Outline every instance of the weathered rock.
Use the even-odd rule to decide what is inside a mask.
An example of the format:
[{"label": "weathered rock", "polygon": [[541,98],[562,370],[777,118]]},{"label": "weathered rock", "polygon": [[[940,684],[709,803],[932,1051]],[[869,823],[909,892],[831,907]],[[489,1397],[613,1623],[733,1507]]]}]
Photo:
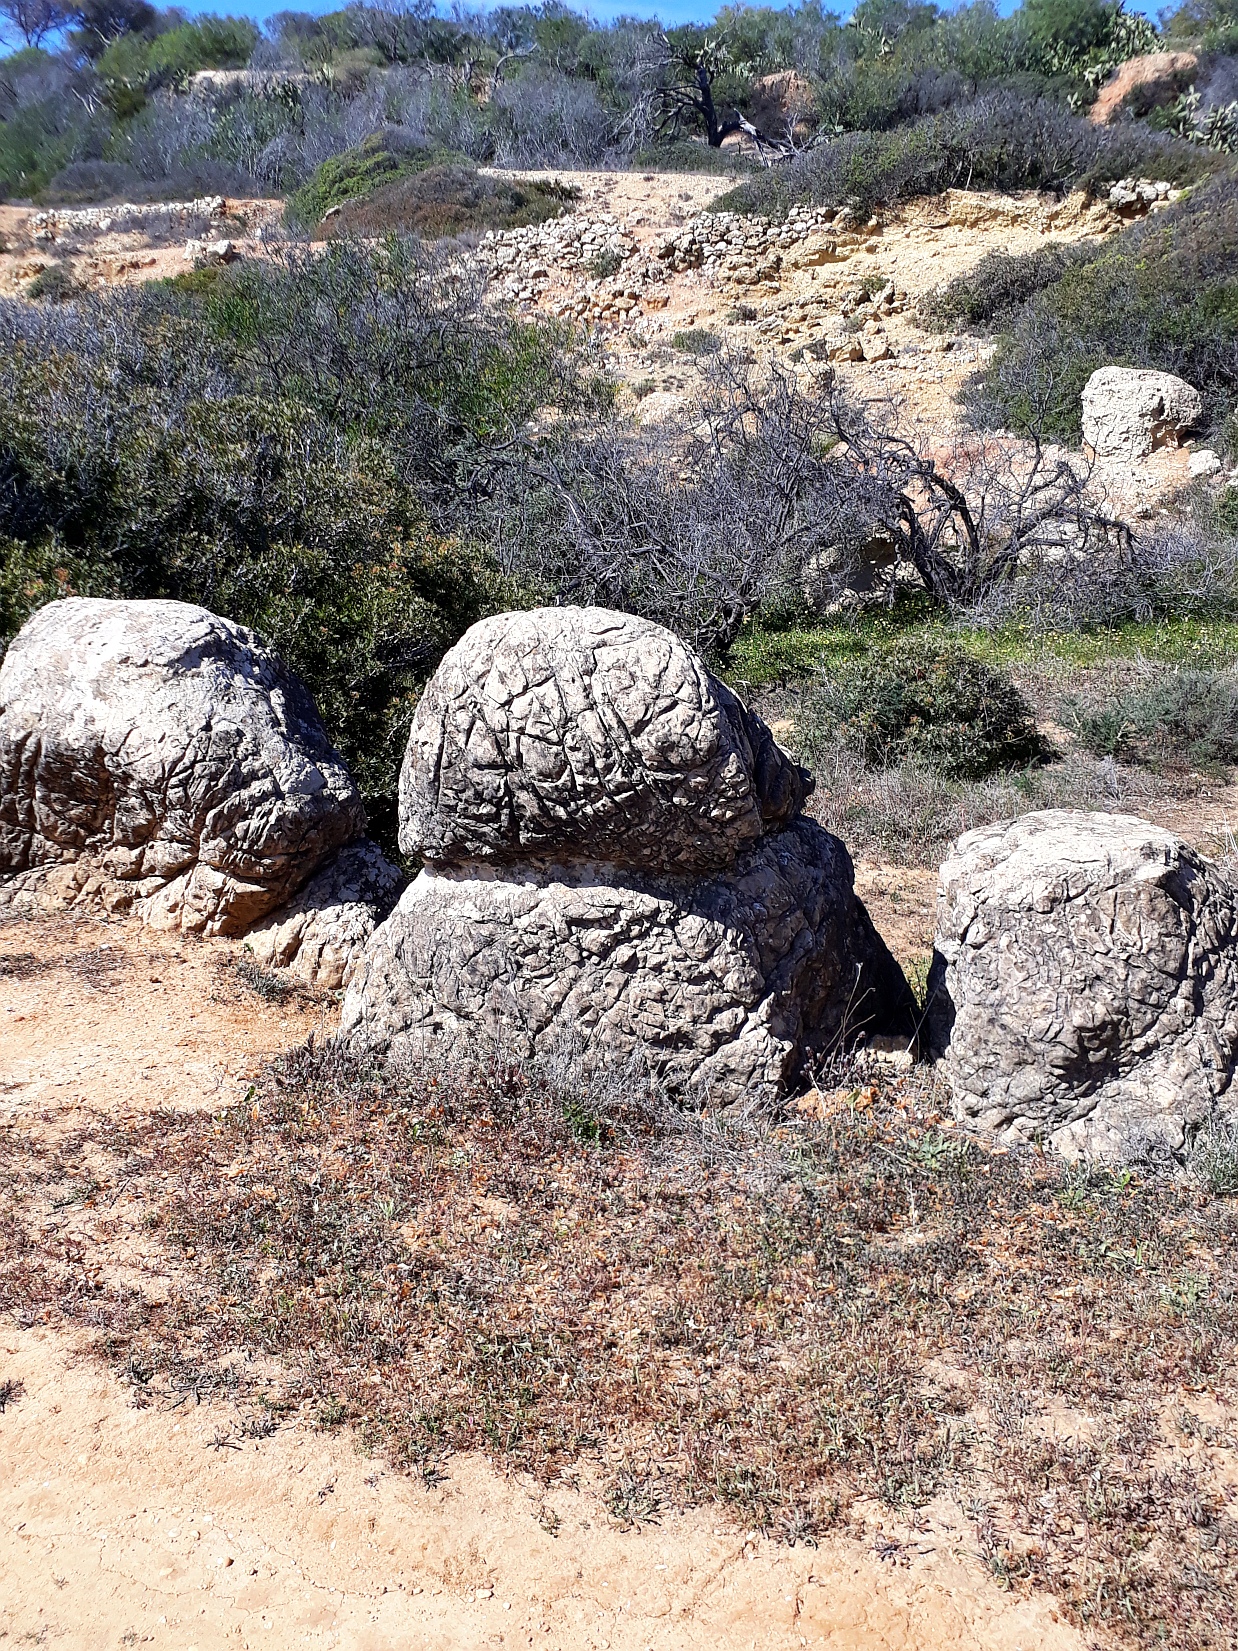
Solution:
[{"label": "weathered rock", "polygon": [[799,809],[806,787],[805,774],[780,751],[766,725],[709,673],[695,654],[668,629],[630,615],[597,608],[562,608],[500,615],[474,626],[444,658],[416,710],[400,780],[400,847],[435,864],[516,863],[535,855],[604,862],[648,872],[702,873],[726,866],[765,830],[785,824]]},{"label": "weathered rock", "polygon": [[969,832],[958,840],[942,868],[938,900],[936,951],[931,978],[930,1039],[941,1056],[960,1111],[983,1127],[1023,1138],[1041,1135],[1069,1156],[1131,1157],[1153,1139],[1175,1148],[1213,1113],[1238,1111],[1233,1079],[1238,1050],[1238,892],[1218,869],[1175,836],[1139,818],[1054,809]]},{"label": "weathered rock", "polygon": [[1180,444],[1184,434],[1199,423],[1203,412],[1202,396],[1191,385],[1171,374],[1152,370],[1105,367],[1093,372],[1082,394],[1082,427],[1084,438],[1099,457],[1143,458],[1159,446]]},{"label": "weathered rock", "polygon": [[118,912],[133,909],[153,926],[214,934],[238,934],[290,898],[340,847],[358,838],[366,825],[361,799],[342,760],[329,743],[308,692],[255,634],[195,606],[169,601],[112,601],[72,598],[44,606],[21,630],[0,667],[0,899],[55,903],[95,897]]},{"label": "weathered rock", "polygon": [[669,1088],[720,1104],[771,1095],[807,1062],[865,1030],[914,1034],[914,1005],[904,979],[854,894],[851,861],[840,841],[797,814],[807,778],[779,750],[770,734],[670,631],[609,610],[567,608],[503,615],[478,625],[444,659],[416,711],[401,779],[401,842],[429,862],[367,946],[345,996],[344,1033],[387,1051],[473,1057],[490,1045],[523,1060],[574,1043],[596,1065],[645,1056]]},{"label": "weathered rock", "polygon": [[407,879],[385,857],[374,842],[363,839],[340,850],[289,903],[258,924],[247,936],[247,943],[261,967],[286,969],[309,986],[332,989],[348,983],[355,964],[378,924],[390,914]]},{"label": "weathered rock", "polygon": [[744,850],[733,870],[699,879],[643,875],[596,863],[424,869],[365,950],[344,1001],[343,1031],[391,1052],[473,1058],[489,1044],[520,1060],[550,1051],[563,1039],[581,1039],[588,1059],[613,1062],[642,1050],[669,1089],[717,1104],[772,1097],[805,1064],[870,1026],[913,1036],[912,1003],[901,974],[853,892],[852,864],[842,843],[802,817]]},{"label": "weathered rock", "polygon": [[1145,112],[1157,99],[1185,89],[1198,64],[1198,55],[1192,51],[1163,51],[1126,59],[1101,88],[1088,114],[1089,121],[1097,125],[1109,125],[1117,119],[1133,94],[1142,90],[1145,94]]}]

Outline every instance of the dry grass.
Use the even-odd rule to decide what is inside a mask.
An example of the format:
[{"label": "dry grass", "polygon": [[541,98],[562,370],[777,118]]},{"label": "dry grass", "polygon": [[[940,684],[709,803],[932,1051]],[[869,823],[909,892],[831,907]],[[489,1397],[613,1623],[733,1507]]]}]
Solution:
[{"label": "dry grass", "polygon": [[[892,1552],[952,1504],[992,1573],[1010,1589],[1052,1588],[1074,1620],[1105,1642],[1190,1649],[1231,1645],[1238,1631],[1238,1534],[1221,1469],[1236,1443],[1218,1422],[1234,1371],[1237,1211],[1183,1173],[1095,1174],[968,1141],[934,1110],[931,1086],[917,1078],[823,1091],[808,1113],[726,1120],[669,1113],[625,1078],[602,1096],[565,1065],[553,1073],[379,1074],[330,1045],[290,1054],[232,1111],[93,1121],[71,1136],[13,1122],[0,1137],[0,1306],[19,1319],[85,1326],[146,1403],[231,1388],[265,1428],[290,1407],[325,1427],[353,1423],[369,1447],[434,1478],[453,1451],[473,1448],[546,1481],[578,1473],[599,1484],[617,1524],[638,1524],[681,1502],[726,1503],[741,1521],[792,1541],[882,1518]],[[146,1300],[118,1269],[142,1246],[174,1286],[165,1305]]]}]

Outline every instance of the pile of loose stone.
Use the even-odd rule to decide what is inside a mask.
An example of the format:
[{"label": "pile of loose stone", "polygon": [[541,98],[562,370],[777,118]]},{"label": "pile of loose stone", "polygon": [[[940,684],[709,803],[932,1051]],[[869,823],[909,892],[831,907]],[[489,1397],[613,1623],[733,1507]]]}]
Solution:
[{"label": "pile of loose stone", "polygon": [[224,214],[227,203],[221,195],[179,202],[127,203],[100,207],[44,210],[34,214],[31,220],[32,236],[35,241],[51,241],[63,234],[90,232],[102,233],[139,229],[152,220],[215,220]]},{"label": "pile of loose stone", "polygon": [[794,207],[780,224],[760,216],[706,212],[698,214],[683,228],[660,242],[656,255],[676,272],[699,268],[746,282],[765,279],[781,270],[782,257],[801,244],[827,230],[833,232],[818,250],[820,262],[844,259],[856,247],[872,239],[880,228],[874,220],[861,231],[855,227],[846,209]]},{"label": "pile of loose stone", "polygon": [[1157,210],[1174,203],[1182,197],[1184,191],[1163,180],[1124,178],[1111,185],[1107,197],[1111,205],[1120,210]]},{"label": "pile of loose stone", "polygon": [[528,305],[540,304],[555,284],[586,276],[584,282],[552,299],[549,306],[554,315],[586,323],[623,325],[667,305],[666,281],[671,274],[699,271],[741,287],[776,281],[786,256],[799,250],[798,261],[805,266],[845,261],[857,249],[875,246],[881,227],[876,221],[854,222],[846,209],[793,207],[783,223],[732,213],[699,213],[680,230],[656,243],[648,257],[626,224],[611,215],[571,215],[539,225],[486,234],[475,255],[494,283],[494,294],[500,301]]}]

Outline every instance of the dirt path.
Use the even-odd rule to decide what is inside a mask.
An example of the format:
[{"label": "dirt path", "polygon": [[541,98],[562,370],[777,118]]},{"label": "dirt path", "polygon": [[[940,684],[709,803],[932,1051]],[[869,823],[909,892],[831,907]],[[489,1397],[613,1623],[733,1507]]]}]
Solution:
[{"label": "dirt path", "polygon": [[589,1495],[556,1489],[548,1501],[474,1459],[454,1459],[445,1482],[434,1487],[388,1472],[340,1438],[326,1438],[292,1425],[261,1441],[244,1438],[228,1406],[209,1403],[170,1411],[136,1410],[123,1387],[91,1360],[75,1360],[63,1338],[44,1331],[0,1330],[0,1380],[20,1380],[25,1389],[0,1418],[0,1645],[59,1644],[80,1651],[144,1644],[194,1651],[321,1646],[373,1651],[502,1645],[567,1651],[826,1646],[841,1651],[1082,1651],[1083,1639],[1056,1620],[1051,1600],[1012,1600],[971,1559],[929,1543],[906,1564],[885,1563],[870,1549],[843,1539],[791,1550],[720,1528],[703,1515],[671,1516],[639,1532],[618,1532]]},{"label": "dirt path", "polygon": [[[557,1487],[548,1495],[501,1478],[482,1461],[452,1459],[447,1480],[430,1488],[361,1454],[348,1438],[289,1423],[259,1440],[226,1402],[138,1408],[133,1392],[62,1331],[0,1320],[0,1488],[0,1646],[42,1644],[81,1651],[141,1644],[191,1649],[326,1646],[372,1651],[501,1645],[568,1651],[826,1646],[857,1651],[926,1651],[948,1643],[962,1651],[1082,1651],[1083,1640],[1055,1619],[1051,1599],[1013,1600],[939,1530],[889,1564],[871,1546],[838,1538],[815,1549],[752,1541],[710,1513],[668,1517],[640,1531],[618,1531],[589,1490]],[[263,1057],[333,1023],[333,1001],[264,999],[237,943],[169,940],[127,923],[58,919],[11,922],[0,928],[0,1108],[18,1128],[54,1134],[97,1109],[114,1116],[159,1105],[216,1107],[240,1095]],[[168,1292],[158,1250],[134,1234],[132,1278],[153,1295]],[[112,1211],[74,1211],[75,1231],[117,1222]]]}]

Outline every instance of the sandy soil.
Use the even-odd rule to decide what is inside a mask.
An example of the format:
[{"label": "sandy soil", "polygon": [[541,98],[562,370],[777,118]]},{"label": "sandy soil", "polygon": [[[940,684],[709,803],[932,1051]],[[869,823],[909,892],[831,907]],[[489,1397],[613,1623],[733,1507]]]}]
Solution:
[{"label": "sandy soil", "polygon": [[386,1471],[348,1446],[290,1427],[260,1442],[240,1438],[226,1406],[209,1404],[168,1413],[134,1409],[113,1379],[46,1332],[0,1332],[0,1376],[24,1380],[26,1392],[0,1416],[0,1643],[62,1645],[82,1651],[139,1644],[203,1651],[248,1647],[328,1646],[366,1651],[494,1646],[580,1648],[830,1647],[842,1651],[929,1651],[948,1643],[964,1651],[1082,1651],[1083,1640],[1056,1619],[1051,1600],[1015,1601],[983,1578],[973,1560],[928,1545],[905,1565],[888,1564],[854,1541],[788,1549],[715,1528],[703,1516],[671,1516],[639,1533],[615,1531],[589,1495],[556,1489],[548,1503],[527,1487],[502,1480],[480,1460],[455,1459],[446,1482],[431,1488]]},{"label": "sandy soil", "polygon": [[[717,1513],[665,1517],[659,1526],[621,1533],[587,1490],[506,1482],[481,1460],[452,1460],[447,1481],[430,1488],[358,1453],[349,1440],[290,1423],[266,1440],[244,1436],[240,1415],[224,1402],[148,1408],[65,1332],[0,1322],[0,1381],[22,1384],[0,1417],[0,1645],[46,1644],[90,1651],[138,1643],[176,1648],[327,1646],[392,1651],[405,1647],[720,1648],[827,1646],[843,1651],[927,1651],[948,1642],[964,1651],[1082,1651],[1083,1641],[1055,1618],[1052,1599],[1021,1602],[1002,1592],[968,1552],[935,1533],[886,1562],[875,1516],[873,1547],[849,1539],[790,1550],[719,1526]],[[32,1131],[54,1133],[99,1109],[118,1116],[162,1105],[218,1105],[241,1094],[261,1058],[335,1022],[333,998],[265,1002],[236,972],[243,945],[162,938],[131,923],[43,917],[0,926],[0,1114]],[[152,1294],[168,1291],[158,1252],[134,1241],[134,1277]],[[73,1230],[116,1219],[115,1211],[76,1212]]]}]

